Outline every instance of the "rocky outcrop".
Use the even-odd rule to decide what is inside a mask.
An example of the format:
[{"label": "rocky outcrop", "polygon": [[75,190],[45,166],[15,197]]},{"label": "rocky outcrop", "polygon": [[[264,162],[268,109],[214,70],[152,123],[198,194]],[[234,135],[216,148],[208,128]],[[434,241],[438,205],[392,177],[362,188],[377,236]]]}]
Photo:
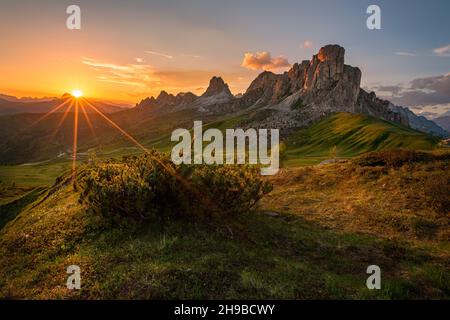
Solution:
[{"label": "rocky outcrop", "polygon": [[422,132],[429,133],[441,137],[445,137],[449,134],[442,128],[434,122],[423,117],[415,114],[407,108],[395,105],[388,101],[377,98],[375,93],[373,92],[368,93],[361,88],[359,95],[356,112],[359,113],[370,115],[390,121],[396,122]]},{"label": "rocky outcrop", "polygon": [[419,116],[415,114],[408,108],[403,107],[399,106],[393,106],[393,110],[403,116],[408,118],[408,126],[419,131],[431,134],[440,137],[447,137],[449,136],[448,132],[447,132],[433,121],[429,120],[423,116]]},{"label": "rocky outcrop", "polygon": [[400,123],[406,126],[410,125],[408,117],[404,114],[397,112],[394,107],[395,107],[391,102],[377,98],[374,92],[369,93],[362,89],[361,90],[358,99],[357,106],[355,111],[358,113],[366,114],[387,120]]},{"label": "rocky outcrop", "polygon": [[142,110],[148,109],[149,111],[153,110],[164,111],[160,109],[164,109],[167,111],[169,111],[176,107],[188,106],[194,102],[198,97],[194,94],[190,92],[183,93],[179,93],[175,96],[166,92],[167,91],[161,91],[157,98],[152,97],[148,97],[142,100],[136,107]]},{"label": "rocky outcrop", "polygon": [[232,98],[234,97],[231,92],[228,86],[223,80],[221,77],[218,77],[214,76],[210,81],[207,89],[205,92],[201,97],[208,97],[220,95],[228,96],[228,97]]},{"label": "rocky outcrop", "polygon": [[165,91],[161,91],[157,98],[151,97],[145,98],[138,104],[135,106],[140,110],[144,110],[150,112],[168,112],[180,110],[188,108],[194,108],[204,112],[215,112],[213,108],[226,104],[236,99],[231,92],[228,86],[221,77],[213,77],[210,81],[207,90],[199,97],[190,92],[182,93],[178,93],[176,96]]},{"label": "rocky outcrop", "polygon": [[292,103],[301,102],[302,105],[309,105],[315,109],[319,113],[326,113],[338,111],[355,112],[360,87],[361,73],[359,69],[344,64],[345,49],[336,45],[330,45],[322,48],[317,55],[314,55],[311,61],[303,61],[301,64],[295,63],[290,70],[281,75],[274,74],[266,71],[262,73],[253,81],[243,97],[249,101],[254,103],[276,105],[280,103],[287,98],[295,94],[297,99],[290,99]]},{"label": "rocky outcrop", "polygon": [[[344,64],[345,49],[337,45],[330,45],[324,47],[309,61],[294,64],[289,71],[279,75],[268,72],[263,72],[253,81],[243,97],[247,103],[275,110],[275,115],[272,111],[270,119],[264,119],[264,125],[289,130],[287,129],[304,126],[334,112],[356,112],[361,80],[361,71],[357,68],[349,66]],[[254,121],[251,125],[258,126]]]},{"label": "rocky outcrop", "polygon": [[[449,133],[450,133],[450,115],[448,115],[444,114],[444,115],[439,117],[435,119],[434,118],[434,122]],[[448,111],[447,113],[449,113]]]}]

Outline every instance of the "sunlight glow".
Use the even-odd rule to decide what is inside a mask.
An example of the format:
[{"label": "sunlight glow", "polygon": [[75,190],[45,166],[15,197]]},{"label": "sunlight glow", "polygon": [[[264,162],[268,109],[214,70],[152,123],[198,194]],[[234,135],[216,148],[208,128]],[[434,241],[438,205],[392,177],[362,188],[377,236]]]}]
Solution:
[{"label": "sunlight glow", "polygon": [[71,93],[72,96],[76,98],[79,98],[83,96],[83,92],[82,91],[78,89],[74,89]]},{"label": "sunlight glow", "polygon": [[[33,125],[42,120],[49,115],[54,113],[59,109],[69,103],[69,105],[63,113],[58,123],[53,132],[53,137],[58,132],[65,121],[69,113],[73,112],[74,117],[73,134],[72,159],[72,180],[74,188],[76,188],[77,178],[77,166],[79,122],[79,110],[84,116],[87,124],[95,138],[98,139],[91,121],[90,116],[86,109],[92,110],[123,135],[146,153],[151,155],[152,153],[132,136],[85,98],[82,97],[83,93],[79,90],[72,90],[72,98],[67,100],[54,108],[39,119]],[[171,175],[177,179],[181,183],[187,187],[193,192],[199,195],[200,199],[210,206],[214,206],[214,203],[210,201],[210,199],[204,197],[201,193],[201,191],[194,187],[172,168],[156,157],[151,157],[155,160]]]}]

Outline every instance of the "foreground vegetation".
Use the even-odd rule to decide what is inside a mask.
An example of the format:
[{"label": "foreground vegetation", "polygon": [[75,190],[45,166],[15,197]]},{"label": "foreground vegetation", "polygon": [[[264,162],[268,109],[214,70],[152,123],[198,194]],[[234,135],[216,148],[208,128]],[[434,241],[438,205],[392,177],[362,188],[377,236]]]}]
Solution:
[{"label": "foreground vegetation", "polygon": [[[147,224],[123,225],[110,225],[101,214],[92,210],[92,203],[80,200],[81,184],[74,190],[70,176],[62,176],[54,186],[25,196],[0,207],[1,216],[9,211],[10,215],[0,227],[0,297],[7,298],[264,298],[298,299],[331,298],[367,299],[450,298],[450,227],[448,207],[442,206],[447,197],[436,198],[434,190],[448,188],[450,161],[447,154],[394,153],[364,155],[360,158],[325,165],[282,169],[278,175],[268,178],[274,190],[262,199],[258,207],[243,214],[213,219],[199,219],[190,215]],[[65,286],[67,265],[78,264],[82,271],[82,290],[69,291]],[[378,264],[382,271],[382,290],[368,290],[365,285],[367,265]],[[394,154],[400,154],[396,161]]]}]

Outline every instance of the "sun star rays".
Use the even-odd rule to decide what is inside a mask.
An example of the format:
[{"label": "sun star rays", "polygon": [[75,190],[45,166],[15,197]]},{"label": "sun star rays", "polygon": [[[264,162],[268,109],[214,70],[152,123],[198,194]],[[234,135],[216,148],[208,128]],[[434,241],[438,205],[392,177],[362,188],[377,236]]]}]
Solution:
[{"label": "sun star rays", "polygon": [[[72,144],[72,154],[71,175],[74,188],[76,187],[77,171],[77,160],[79,140],[79,116],[80,110],[83,115],[87,125],[91,133],[98,142],[100,141],[90,118],[90,114],[95,113],[112,127],[119,132],[135,145],[141,149],[146,153],[151,155],[150,149],[148,149],[114,121],[91,102],[81,95],[77,97],[73,94],[72,96],[37,120],[36,122],[42,121],[43,119],[56,112],[57,110],[70,103],[66,110],[62,113],[61,118],[54,130],[52,136],[56,135],[67,118],[68,114],[73,112],[74,118]],[[166,164],[156,157],[151,157],[178,181],[193,192],[199,196],[200,201],[205,202],[205,205],[211,207],[217,207],[214,203],[193,186],[185,179],[181,176],[171,167]]]}]

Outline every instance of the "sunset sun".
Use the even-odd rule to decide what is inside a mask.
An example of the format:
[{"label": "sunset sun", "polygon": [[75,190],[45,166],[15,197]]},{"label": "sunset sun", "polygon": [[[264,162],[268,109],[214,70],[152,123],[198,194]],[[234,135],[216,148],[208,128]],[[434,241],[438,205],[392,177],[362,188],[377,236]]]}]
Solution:
[{"label": "sunset sun", "polygon": [[72,96],[76,98],[79,98],[83,96],[83,92],[82,91],[78,89],[74,89],[71,93]]}]

